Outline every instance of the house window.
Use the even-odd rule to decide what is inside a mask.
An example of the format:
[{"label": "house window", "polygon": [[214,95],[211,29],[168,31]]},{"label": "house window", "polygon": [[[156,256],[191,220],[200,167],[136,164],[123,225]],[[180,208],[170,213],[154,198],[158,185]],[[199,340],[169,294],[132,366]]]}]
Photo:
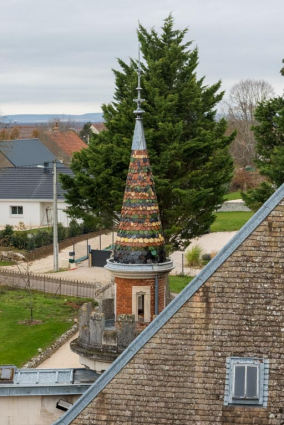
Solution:
[{"label": "house window", "polygon": [[11,215],[23,215],[23,206],[11,206]]},{"label": "house window", "polygon": [[232,388],[233,393],[232,395],[234,399],[247,400],[251,399],[256,400],[254,399],[259,399],[259,380],[260,374],[259,365],[251,364],[253,365],[247,364],[236,364],[233,368],[233,390]]},{"label": "house window", "polygon": [[135,320],[141,322],[146,323],[150,322],[150,302],[151,298],[150,291],[150,286],[133,286],[132,289],[132,314],[135,315]]},{"label": "house window", "polygon": [[225,396],[224,400],[226,405],[232,405],[236,404],[241,405],[256,405],[265,407],[267,406],[268,384],[268,370],[269,364],[268,359],[231,357],[227,359],[226,378]]}]

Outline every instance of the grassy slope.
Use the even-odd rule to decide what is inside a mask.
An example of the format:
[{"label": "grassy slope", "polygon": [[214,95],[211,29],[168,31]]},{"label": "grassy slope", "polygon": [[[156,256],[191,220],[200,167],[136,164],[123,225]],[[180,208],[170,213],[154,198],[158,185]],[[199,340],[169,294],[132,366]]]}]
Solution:
[{"label": "grassy slope", "polygon": [[212,225],[211,224],[210,231],[212,232],[216,232],[235,231],[240,230],[241,227],[252,217],[253,213],[253,212],[242,212],[236,211],[238,212],[219,212],[214,215],[216,215],[216,219]]},{"label": "grassy slope", "polygon": [[239,190],[238,192],[233,192],[226,195],[225,195],[224,199],[225,197],[225,200],[229,201],[232,200],[241,199],[241,195]]},{"label": "grassy slope", "polygon": [[31,325],[27,324],[19,324],[20,321],[30,320],[30,298],[27,291],[13,290],[9,290],[4,287],[0,287],[0,307],[1,333],[0,356],[0,364],[14,364],[19,367],[25,363],[32,357],[37,354],[38,347],[44,349],[51,345],[58,337],[69,329],[73,324],[73,320],[77,315],[77,310],[66,303],[66,299],[82,304],[81,303],[88,300],[72,299],[69,297],[61,297],[55,298],[38,293],[32,291],[33,309],[33,316],[35,320],[43,320],[42,324]]}]

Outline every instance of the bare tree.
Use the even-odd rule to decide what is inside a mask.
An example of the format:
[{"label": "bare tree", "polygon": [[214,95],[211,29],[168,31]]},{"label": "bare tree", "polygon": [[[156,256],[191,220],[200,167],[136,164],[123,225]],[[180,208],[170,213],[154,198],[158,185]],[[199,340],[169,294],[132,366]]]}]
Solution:
[{"label": "bare tree", "polygon": [[25,283],[25,288],[24,288],[29,296],[29,304],[30,316],[29,323],[32,324],[34,320],[34,316],[33,315],[34,311],[33,306],[34,308],[33,299],[33,294],[30,279],[30,269],[31,263],[25,260],[27,262],[22,261],[22,262],[17,261],[16,264],[22,278]]},{"label": "bare tree", "polygon": [[229,130],[237,130],[237,135],[231,146],[230,150],[236,164],[242,167],[253,164],[253,160],[256,158],[255,141],[254,135],[250,127],[255,124],[254,113],[256,108],[259,103],[273,96],[274,96],[274,89],[269,83],[263,80],[246,79],[241,81],[233,86],[229,94],[228,100],[223,102],[222,109],[228,120],[229,126]]}]

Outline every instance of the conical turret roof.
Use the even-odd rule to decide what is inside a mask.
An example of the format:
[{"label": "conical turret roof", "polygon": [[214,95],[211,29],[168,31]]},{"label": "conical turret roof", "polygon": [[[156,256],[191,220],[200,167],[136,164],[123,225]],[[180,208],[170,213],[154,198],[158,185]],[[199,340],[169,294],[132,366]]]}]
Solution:
[{"label": "conical turret roof", "polygon": [[120,221],[116,243],[114,247],[114,261],[120,263],[133,264],[162,263],[166,261],[165,249],[158,204],[155,189],[154,181],[150,165],[143,127],[142,118],[137,116],[133,139],[131,155],[122,208]]}]

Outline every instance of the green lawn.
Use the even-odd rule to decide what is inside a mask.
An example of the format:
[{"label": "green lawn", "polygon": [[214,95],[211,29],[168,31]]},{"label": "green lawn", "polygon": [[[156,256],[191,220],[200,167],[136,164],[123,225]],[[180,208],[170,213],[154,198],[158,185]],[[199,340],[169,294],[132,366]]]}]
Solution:
[{"label": "green lawn", "polygon": [[[26,363],[29,359],[38,353],[38,348],[44,349],[51,345],[56,339],[70,328],[74,323],[73,319],[77,316],[79,305],[90,300],[64,296],[55,298],[51,295],[45,295],[31,290],[31,298],[26,290],[11,290],[11,288],[0,286],[0,321],[1,325],[0,364],[14,364],[19,367]],[[28,322],[30,318],[30,299],[32,299],[33,305],[33,317],[35,321],[40,321],[40,323],[30,324]]]},{"label": "green lawn", "polygon": [[169,275],[169,284],[170,292],[178,293],[182,291],[193,278],[194,277],[188,276],[181,276]]},{"label": "green lawn", "polygon": [[242,199],[241,196],[240,191],[236,192],[233,192],[228,194],[224,196],[225,200],[229,201],[231,200]]},{"label": "green lawn", "polygon": [[215,232],[234,231],[238,230],[251,218],[254,213],[252,212],[242,212],[236,211],[238,212],[218,212],[214,215],[216,215],[216,219],[212,225],[211,224],[210,230],[211,232]]}]

